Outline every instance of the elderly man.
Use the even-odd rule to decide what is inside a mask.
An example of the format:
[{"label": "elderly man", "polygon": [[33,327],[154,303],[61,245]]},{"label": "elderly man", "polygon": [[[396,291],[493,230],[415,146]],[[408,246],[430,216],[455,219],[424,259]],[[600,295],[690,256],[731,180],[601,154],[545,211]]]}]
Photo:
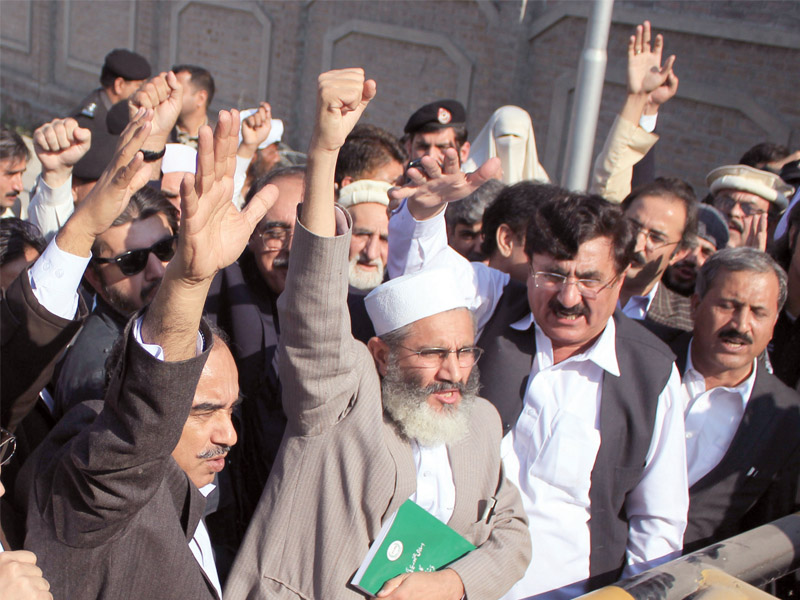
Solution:
[{"label": "elderly man", "polygon": [[695,326],[692,334],[686,334],[673,344],[689,401],[685,409],[687,458],[690,489],[690,509],[685,541],[689,551],[737,534],[795,511],[795,497],[800,469],[800,396],[768,372],[758,360],[772,336],[774,326],[787,295],[786,275],[773,259],[761,251],[745,247],[720,250],[705,263],[698,275],[696,291],[692,298]]},{"label": "elderly man", "polygon": [[[333,200],[333,166],[345,136],[375,93],[375,82],[365,80],[360,68],[325,73],[319,79],[318,117],[310,153],[305,199],[298,222],[286,290],[278,302],[284,322],[292,324],[282,334],[279,357],[289,424],[280,455],[233,570],[225,596],[231,598],[359,598],[359,593],[347,586],[385,520],[409,497],[475,544],[478,548],[439,572],[400,575],[385,584],[380,597],[497,598],[521,575],[528,558],[529,544],[517,492],[503,476],[499,456],[500,423],[488,403],[475,397],[470,375],[480,351],[474,347],[473,321],[452,286],[437,276],[391,282],[375,290],[366,303],[380,337],[371,339],[368,348],[352,339],[345,306],[349,223],[344,214],[336,212]],[[418,288],[432,285],[440,292],[423,301]]]},{"label": "elderly man", "polygon": [[439,266],[454,272],[482,330],[479,342],[486,351],[481,376],[483,394],[498,408],[505,430],[503,461],[508,475],[521,489],[533,539],[533,556],[526,575],[506,597],[524,598],[553,590],[548,597],[570,598],[625,574],[634,573],[681,548],[688,504],[680,379],[669,348],[615,308],[635,243],[632,224],[619,209],[599,197],[562,192],[541,204],[528,225],[525,250],[530,264],[527,287],[510,280],[507,274],[467,261],[447,248],[442,204],[494,175],[497,163],[491,160],[469,177],[459,173],[456,152],[448,149],[443,171],[429,158],[422,159],[425,172],[412,173],[412,184],[389,194],[407,200],[390,220],[390,276]]},{"label": "elderly man", "polygon": [[749,246],[764,250],[771,233],[777,225],[779,216],[788,206],[787,195],[792,194],[792,188],[777,175],[772,173],[744,165],[729,165],[716,168],[707,175],[706,181],[713,198],[713,205],[725,215],[730,233],[729,240],[729,247]]},{"label": "elderly man", "polygon": [[[210,127],[200,128],[198,177],[188,177],[182,188],[184,224],[177,251],[156,297],[146,312],[127,325],[121,355],[103,402],[88,402],[75,408],[56,427],[28,464],[30,480],[27,547],[35,552],[57,598],[128,597],[132,592],[143,597],[221,598],[221,592],[208,536],[201,519],[208,485],[225,464],[225,456],[236,439],[230,416],[238,395],[236,372],[230,353],[201,321],[202,306],[214,274],[238,257],[250,233],[274,197],[274,188],[266,188],[242,214],[231,203],[239,115],[222,112],[213,141]],[[123,188],[113,197],[104,198],[103,213],[116,213],[124,206],[134,181],[143,184],[147,175],[135,142],[141,145],[143,136],[138,135],[120,151],[114,162],[128,167],[113,181]],[[86,244],[62,250],[81,257],[90,251]]]}]

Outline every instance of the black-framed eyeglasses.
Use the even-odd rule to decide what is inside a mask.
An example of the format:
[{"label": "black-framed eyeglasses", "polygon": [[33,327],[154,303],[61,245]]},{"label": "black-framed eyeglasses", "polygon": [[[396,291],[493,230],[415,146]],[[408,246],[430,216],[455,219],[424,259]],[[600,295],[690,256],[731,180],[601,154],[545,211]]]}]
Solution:
[{"label": "black-framed eyeglasses", "polygon": [[130,276],[134,275],[142,271],[146,267],[150,252],[152,253],[161,261],[166,262],[172,259],[175,253],[178,235],[174,235],[157,242],[148,248],[137,249],[129,251],[112,258],[93,258],[94,261],[101,264],[114,263],[118,266],[123,275]]},{"label": "black-framed eyeglasses", "polygon": [[674,241],[670,241],[661,233],[650,230],[634,219],[628,218],[629,222],[634,226],[636,236],[641,235],[645,235],[645,244],[646,250],[651,252],[666,246],[673,245],[680,243],[680,240]]},{"label": "black-framed eyeglasses", "polygon": [[293,236],[293,231],[289,225],[278,225],[269,227],[258,232],[258,235],[261,241],[263,250],[267,252],[276,252],[282,250],[288,246]]},{"label": "black-framed eyeglasses", "polygon": [[15,453],[16,447],[16,437],[6,429],[0,428],[0,466],[7,464]]},{"label": "black-framed eyeglasses", "polygon": [[566,285],[575,284],[578,291],[584,298],[591,299],[596,298],[599,293],[613,284],[618,279],[619,274],[615,275],[612,279],[604,283],[600,280],[594,279],[574,279],[569,282],[569,276],[556,273],[541,271],[532,271],[531,275],[534,279],[534,284],[536,288],[544,289],[548,291],[560,291]]},{"label": "black-framed eyeglasses", "polygon": [[415,350],[401,345],[400,347],[417,356],[421,366],[432,368],[441,366],[450,354],[455,354],[460,367],[465,368],[472,367],[479,359],[483,353],[483,349],[476,346],[464,347],[453,350],[445,348],[423,348],[419,350]]},{"label": "black-framed eyeglasses", "polygon": [[735,199],[726,195],[720,195],[714,198],[714,205],[721,210],[728,213],[738,204],[745,216],[759,216],[767,213],[769,211],[757,207],[754,203]]}]

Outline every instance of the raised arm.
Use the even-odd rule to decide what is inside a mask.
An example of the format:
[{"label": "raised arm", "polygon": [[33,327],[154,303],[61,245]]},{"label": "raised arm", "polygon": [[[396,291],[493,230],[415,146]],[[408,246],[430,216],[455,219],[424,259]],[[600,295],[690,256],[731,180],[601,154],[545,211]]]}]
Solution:
[{"label": "raised arm", "polygon": [[29,205],[29,220],[38,226],[47,241],[51,239],[72,215],[74,207],[71,190],[72,172],[74,165],[88,152],[91,142],[91,133],[89,129],[79,127],[77,121],[71,118],[54,120],[39,127],[33,134],[34,149],[42,166],[42,170],[36,192]]},{"label": "raised arm", "polygon": [[610,131],[601,154],[597,157],[592,178],[591,191],[599,194],[613,202],[621,202],[630,191],[633,166],[640,161],[657,142],[658,136],[642,128],[640,124],[643,114],[654,120],[660,106],[674,96],[678,87],[678,79],[672,68],[676,57],[671,55],[662,66],[663,38],[659,33],[651,45],[651,30],[649,20],[637,26],[635,34],[630,37],[627,50],[627,92],[625,102]]}]

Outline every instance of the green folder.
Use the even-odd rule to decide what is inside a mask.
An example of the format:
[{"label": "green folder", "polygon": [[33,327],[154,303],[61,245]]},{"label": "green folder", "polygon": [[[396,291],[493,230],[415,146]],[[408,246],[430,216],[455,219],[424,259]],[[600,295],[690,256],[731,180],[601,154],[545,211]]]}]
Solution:
[{"label": "green folder", "polygon": [[351,582],[355,587],[371,596],[375,596],[386,581],[400,574],[423,571],[432,572],[446,566],[476,548],[473,544],[411,500],[407,500],[401,506],[384,524]]}]

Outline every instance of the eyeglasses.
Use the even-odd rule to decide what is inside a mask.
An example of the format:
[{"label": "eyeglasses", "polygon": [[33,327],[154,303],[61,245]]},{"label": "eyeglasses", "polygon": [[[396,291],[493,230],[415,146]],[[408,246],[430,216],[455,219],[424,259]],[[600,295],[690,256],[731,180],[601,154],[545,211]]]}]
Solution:
[{"label": "eyeglasses", "polygon": [[561,274],[539,271],[530,273],[534,279],[535,287],[549,291],[560,291],[565,285],[574,284],[581,295],[587,299],[592,299],[596,298],[598,294],[611,285],[618,279],[619,275],[615,275],[612,279],[605,283],[596,279],[575,279],[569,282],[569,277]]},{"label": "eyeglasses", "polygon": [[152,253],[160,260],[165,262],[171,260],[175,253],[176,248],[177,234],[159,241],[148,248],[137,249],[126,252],[118,256],[111,258],[93,258],[94,261],[101,264],[112,263],[116,263],[123,275],[130,276],[134,275],[142,271],[146,267],[150,252]]},{"label": "eyeglasses", "polygon": [[418,357],[419,362],[422,367],[431,368],[437,368],[441,366],[447,358],[449,354],[456,354],[457,361],[460,367],[465,368],[472,367],[479,359],[483,353],[483,349],[474,346],[470,347],[465,347],[453,350],[442,348],[423,348],[419,350],[415,350],[401,345],[400,347],[405,349]]},{"label": "eyeglasses", "polygon": [[714,205],[723,212],[730,212],[738,204],[742,212],[747,216],[756,216],[766,214],[768,211],[759,208],[753,203],[745,201],[737,200],[729,196],[721,195],[714,198]]},{"label": "eyeglasses", "polygon": [[264,251],[270,252],[274,252],[282,250],[288,246],[293,236],[293,232],[288,224],[279,226],[273,226],[258,232]]},{"label": "eyeglasses", "polygon": [[666,246],[673,245],[680,243],[680,240],[674,241],[670,241],[662,234],[648,229],[634,219],[628,217],[628,221],[633,225],[637,237],[642,234],[645,236],[645,244],[646,250],[651,252]]},{"label": "eyeglasses", "polygon": [[16,437],[8,431],[6,429],[0,428],[0,466],[7,464],[10,460],[15,452],[16,448]]}]

